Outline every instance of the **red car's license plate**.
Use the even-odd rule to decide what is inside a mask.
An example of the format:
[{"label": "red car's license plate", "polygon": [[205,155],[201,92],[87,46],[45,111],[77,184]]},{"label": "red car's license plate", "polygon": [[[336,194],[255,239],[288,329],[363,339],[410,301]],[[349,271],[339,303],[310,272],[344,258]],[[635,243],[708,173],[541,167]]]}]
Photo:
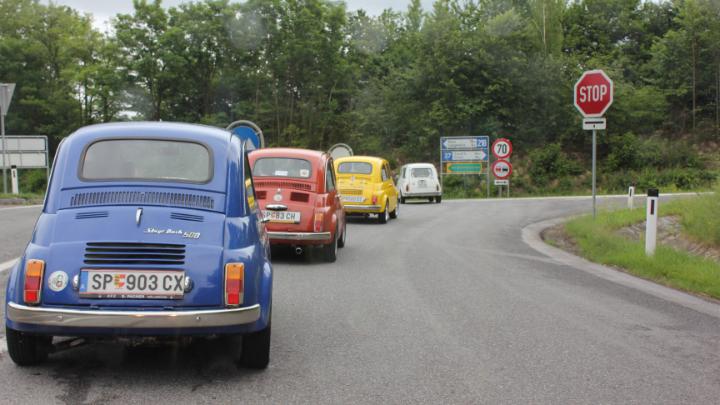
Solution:
[{"label": "red car's license plate", "polygon": [[81,273],[81,277],[79,289],[79,296],[86,298],[127,299],[181,299],[184,295],[184,283],[185,275],[183,271],[169,270],[132,270],[110,269],[83,269]]}]

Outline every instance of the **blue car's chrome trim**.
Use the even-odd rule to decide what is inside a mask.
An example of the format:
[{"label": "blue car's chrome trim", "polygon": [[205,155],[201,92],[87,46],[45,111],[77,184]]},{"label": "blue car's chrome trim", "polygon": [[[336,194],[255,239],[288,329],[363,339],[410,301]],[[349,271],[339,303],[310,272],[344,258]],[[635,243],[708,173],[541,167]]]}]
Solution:
[{"label": "blue car's chrome trim", "polygon": [[135,329],[193,328],[232,326],[256,322],[260,318],[261,308],[259,304],[247,307],[215,310],[167,311],[120,311],[98,310],[81,310],[37,307],[31,307],[9,302],[7,309],[7,318],[14,322],[28,324],[48,326],[100,328]]},{"label": "blue car's chrome trim", "polygon": [[303,240],[307,241],[322,240],[327,240],[331,238],[331,232],[320,232],[316,233],[310,232],[281,232],[269,231],[268,235],[271,240],[275,239],[288,240]]}]

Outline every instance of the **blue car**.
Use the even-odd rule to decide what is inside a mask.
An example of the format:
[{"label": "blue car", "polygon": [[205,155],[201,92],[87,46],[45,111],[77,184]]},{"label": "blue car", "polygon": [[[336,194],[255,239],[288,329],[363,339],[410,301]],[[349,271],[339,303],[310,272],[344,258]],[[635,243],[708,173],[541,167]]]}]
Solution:
[{"label": "blue car", "polygon": [[172,123],[118,123],[84,127],[65,139],[57,150],[44,207],[27,248],[11,274],[6,295],[6,338],[10,357],[18,366],[42,363],[53,350],[53,336],[173,339],[180,337],[242,335],[240,364],[252,368],[265,368],[269,360],[273,279],[267,232],[255,198],[249,164],[242,142],[228,131],[204,126]]}]

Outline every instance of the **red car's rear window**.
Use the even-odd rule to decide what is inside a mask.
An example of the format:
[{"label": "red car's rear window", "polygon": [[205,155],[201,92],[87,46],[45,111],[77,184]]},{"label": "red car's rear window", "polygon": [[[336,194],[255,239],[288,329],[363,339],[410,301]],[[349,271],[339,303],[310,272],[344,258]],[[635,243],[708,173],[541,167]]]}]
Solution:
[{"label": "red car's rear window", "polygon": [[312,173],[312,164],[307,160],[296,158],[268,157],[258,159],[255,163],[253,169],[253,176],[264,177],[280,177],[306,179],[311,177]]}]

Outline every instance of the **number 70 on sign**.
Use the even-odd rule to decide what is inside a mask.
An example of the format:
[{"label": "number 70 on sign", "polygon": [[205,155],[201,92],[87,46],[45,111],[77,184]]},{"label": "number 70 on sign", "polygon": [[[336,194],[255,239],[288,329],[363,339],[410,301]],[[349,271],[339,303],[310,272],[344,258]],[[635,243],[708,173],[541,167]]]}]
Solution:
[{"label": "number 70 on sign", "polygon": [[493,143],[492,148],[492,152],[496,159],[506,159],[510,157],[512,153],[512,144],[509,139],[503,138],[499,138]]}]

